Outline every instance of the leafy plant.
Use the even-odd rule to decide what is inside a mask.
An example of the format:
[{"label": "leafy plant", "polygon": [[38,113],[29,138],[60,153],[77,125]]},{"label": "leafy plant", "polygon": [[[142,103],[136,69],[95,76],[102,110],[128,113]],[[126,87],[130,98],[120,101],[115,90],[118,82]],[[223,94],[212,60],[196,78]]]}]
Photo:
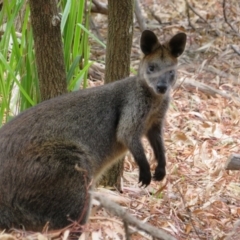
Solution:
[{"label": "leafy plant", "polygon": [[[0,13],[0,98],[0,126],[7,121],[13,116],[22,111],[38,103],[39,99],[38,81],[33,40],[33,35],[31,26],[29,21],[30,13],[29,5],[23,0],[13,0],[11,1],[4,1],[3,7]],[[67,72],[68,91],[79,89],[83,80],[83,86],[87,87],[87,78],[88,70],[91,64],[89,60],[89,51],[88,32],[81,29],[77,24],[81,24],[87,31],[89,28],[89,11],[91,4],[85,9],[87,0],[76,1],[72,0],[62,0],[59,7],[63,9],[61,27],[64,49],[64,56]],[[21,32],[17,32],[15,25],[16,18],[19,16],[20,12],[25,6],[25,12],[22,21]]]},{"label": "leafy plant", "polygon": [[30,12],[29,7],[27,4],[21,31],[18,33],[14,25],[15,20],[21,9],[23,7],[24,1],[18,1],[14,0],[12,1],[4,1],[3,8],[0,14],[0,23],[3,34],[2,33],[0,44],[0,124],[7,121],[11,116],[37,103],[38,100],[37,79],[36,65],[34,64],[33,40],[32,32],[28,23]]},{"label": "leafy plant", "polygon": [[[63,36],[64,46],[64,51],[65,61],[67,72],[68,91],[79,89],[82,80],[84,89],[87,85],[87,78],[88,70],[92,63],[89,60],[89,54],[90,48],[88,40],[89,18],[89,14],[91,6],[91,0],[89,5],[85,8],[87,1],[62,0],[62,7],[64,10],[62,16],[61,27],[61,31]],[[78,27],[79,24],[83,25],[87,31],[83,31],[82,29]]]}]

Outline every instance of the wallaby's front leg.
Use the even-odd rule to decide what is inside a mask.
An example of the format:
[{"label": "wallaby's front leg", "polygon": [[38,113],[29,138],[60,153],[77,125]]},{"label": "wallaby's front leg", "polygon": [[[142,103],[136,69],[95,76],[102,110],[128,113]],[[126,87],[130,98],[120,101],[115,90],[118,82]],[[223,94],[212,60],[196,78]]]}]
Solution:
[{"label": "wallaby's front leg", "polygon": [[147,136],[149,141],[153,149],[155,157],[158,163],[158,164],[155,170],[154,176],[153,176],[155,180],[160,181],[165,177],[166,173],[165,167],[166,165],[165,151],[164,144],[162,136],[162,132],[161,125],[155,125],[148,131]]},{"label": "wallaby's front leg", "polygon": [[150,184],[151,180],[151,176],[150,167],[145,154],[144,149],[141,142],[140,138],[137,136],[130,138],[127,142],[128,147],[134,158],[139,167],[139,183],[141,183],[141,186],[147,186]]}]

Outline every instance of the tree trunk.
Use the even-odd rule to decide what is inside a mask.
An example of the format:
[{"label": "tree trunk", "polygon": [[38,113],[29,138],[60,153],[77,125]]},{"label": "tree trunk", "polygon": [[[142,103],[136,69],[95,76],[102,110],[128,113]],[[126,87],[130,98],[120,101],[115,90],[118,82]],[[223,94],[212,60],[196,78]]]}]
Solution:
[{"label": "tree trunk", "polygon": [[[106,60],[105,79],[105,83],[107,83],[127,77],[130,73],[130,57],[132,42],[133,28],[133,24],[134,0],[108,0],[108,34],[107,41]],[[121,178],[123,170],[123,160],[120,160],[117,164],[112,167],[108,172],[104,174],[100,184],[110,186],[114,186],[120,189],[121,184]]]},{"label": "tree trunk", "polygon": [[31,20],[33,31],[34,43],[36,55],[36,61],[38,72],[39,84],[40,88],[41,100],[46,100],[57,96],[67,92],[67,87],[65,66],[64,61],[63,49],[61,37],[60,26],[60,20],[57,9],[56,0],[43,0],[41,1],[29,0],[30,6],[31,16]]},{"label": "tree trunk", "polygon": [[130,56],[132,43],[133,27],[133,0],[123,0],[119,1],[113,0],[108,0],[108,35],[107,39],[106,60],[105,79],[105,83],[107,83],[129,76],[130,72]]}]

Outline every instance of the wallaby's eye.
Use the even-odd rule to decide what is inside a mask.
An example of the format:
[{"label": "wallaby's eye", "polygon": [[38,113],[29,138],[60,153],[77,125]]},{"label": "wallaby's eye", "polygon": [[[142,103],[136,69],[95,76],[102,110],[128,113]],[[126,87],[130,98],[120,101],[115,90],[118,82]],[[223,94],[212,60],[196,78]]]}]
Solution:
[{"label": "wallaby's eye", "polygon": [[175,77],[175,70],[170,70],[168,74],[169,74],[169,77],[170,81],[174,81]]},{"label": "wallaby's eye", "polygon": [[155,69],[155,65],[153,64],[152,64],[148,66],[148,73],[153,73]]}]

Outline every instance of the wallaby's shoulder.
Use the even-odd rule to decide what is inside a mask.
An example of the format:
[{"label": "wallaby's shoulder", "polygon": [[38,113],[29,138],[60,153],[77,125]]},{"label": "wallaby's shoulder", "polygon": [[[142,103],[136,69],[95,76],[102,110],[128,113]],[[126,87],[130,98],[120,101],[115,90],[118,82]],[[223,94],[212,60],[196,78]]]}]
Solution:
[{"label": "wallaby's shoulder", "polygon": [[105,98],[118,98],[119,94],[125,94],[129,91],[132,91],[135,87],[137,83],[137,76],[131,76],[133,77],[129,77],[106,84],[94,87],[86,88],[87,89],[82,89],[69,93],[68,93],[46,101],[39,104],[46,105],[52,104],[60,102],[64,103],[65,102],[72,102],[72,101],[76,102],[80,100],[84,101],[85,98],[89,103],[91,101],[86,99],[97,98],[101,98],[102,96]]}]

